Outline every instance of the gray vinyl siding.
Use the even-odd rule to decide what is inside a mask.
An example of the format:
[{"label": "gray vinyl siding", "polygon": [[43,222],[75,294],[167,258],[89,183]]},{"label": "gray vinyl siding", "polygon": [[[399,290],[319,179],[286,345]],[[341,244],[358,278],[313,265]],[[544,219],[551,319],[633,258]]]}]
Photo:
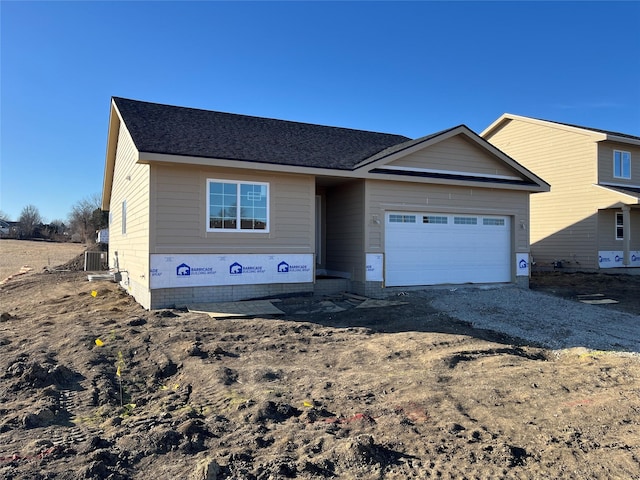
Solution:
[{"label": "gray vinyl siding", "polygon": [[512,220],[512,246],[515,252],[524,253],[529,252],[528,227],[529,193],[519,191],[437,185],[411,184],[400,182],[388,182],[371,180],[366,183],[366,209],[364,223],[366,230],[365,244],[367,253],[384,253],[384,229],[386,212],[394,211],[446,213],[460,213],[510,216]]},{"label": "gray vinyl siding", "polygon": [[363,220],[364,198],[364,181],[358,180],[327,189],[326,204],[326,267],[327,271],[342,272],[349,274],[352,281],[364,281],[364,227]]},{"label": "gray vinyl siding", "polygon": [[[261,171],[192,167],[153,166],[154,211],[155,221],[152,248],[152,253],[226,253],[314,253],[315,247],[315,177],[302,175],[275,174]],[[269,232],[207,232],[207,179],[218,179],[268,183],[270,202]]]},{"label": "gray vinyl siding", "polygon": [[515,176],[520,177],[522,176],[507,165],[476,145],[471,143],[463,135],[457,135],[388,164],[392,166],[400,166],[414,168],[424,168],[447,171],[463,172],[473,174],[480,174]]},{"label": "gray vinyl siding", "polygon": [[[607,251],[623,251],[623,240],[615,240],[615,221],[616,213],[622,213],[622,209],[608,209],[599,211],[597,215],[597,219],[598,231],[597,229],[598,250]],[[630,213],[631,225],[630,250],[635,251],[640,249],[640,211],[632,209]]]},{"label": "gray vinyl siding", "polygon": [[[123,281],[126,287],[135,294],[138,301],[144,305],[148,302],[148,283],[149,261],[149,166],[136,163],[138,153],[123,123],[119,129],[110,204],[110,211],[111,221],[110,226],[109,257],[110,267],[115,267],[116,251],[118,268],[123,272]],[[122,204],[126,199],[126,233],[122,235]]]},{"label": "gray vinyl siding", "polygon": [[[621,144],[610,142],[600,142],[598,145],[598,163],[599,167],[598,176],[598,182],[613,183],[640,186],[640,147],[627,144]],[[614,177],[613,172],[614,158],[613,154],[614,150],[629,152],[631,157],[631,178],[627,179]]]}]

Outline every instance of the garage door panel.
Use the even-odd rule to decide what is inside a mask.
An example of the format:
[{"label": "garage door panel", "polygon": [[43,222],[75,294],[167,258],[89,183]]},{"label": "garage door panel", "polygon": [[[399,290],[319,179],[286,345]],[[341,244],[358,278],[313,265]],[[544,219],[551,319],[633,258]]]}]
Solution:
[{"label": "garage door panel", "polygon": [[[463,215],[457,222],[475,222],[475,224],[455,223],[455,214],[388,213],[386,218],[385,249],[385,280],[387,286],[401,286],[447,284],[507,282],[511,280],[511,241],[509,217],[481,216]],[[422,223],[426,221],[439,223]]]}]

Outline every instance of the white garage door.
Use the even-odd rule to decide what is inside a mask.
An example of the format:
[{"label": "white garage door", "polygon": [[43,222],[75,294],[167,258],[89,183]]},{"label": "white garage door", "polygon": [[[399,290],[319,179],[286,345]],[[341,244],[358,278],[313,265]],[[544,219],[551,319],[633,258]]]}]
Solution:
[{"label": "white garage door", "polygon": [[511,238],[509,217],[501,216],[425,213],[387,212],[385,224],[385,285],[392,286],[511,282]]}]

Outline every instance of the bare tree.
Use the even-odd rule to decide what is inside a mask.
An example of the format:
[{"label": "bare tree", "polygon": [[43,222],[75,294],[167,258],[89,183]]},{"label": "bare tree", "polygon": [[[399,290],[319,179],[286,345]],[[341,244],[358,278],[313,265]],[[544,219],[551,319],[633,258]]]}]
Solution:
[{"label": "bare tree", "polygon": [[75,203],[72,207],[71,213],[69,215],[69,225],[72,232],[79,234],[84,242],[95,241],[95,231],[105,227],[105,218],[106,214],[100,209],[101,203],[101,199],[99,194],[94,194]]},{"label": "bare tree", "polygon": [[10,221],[9,216],[7,213],[1,210],[0,211],[0,220],[9,221]]},{"label": "bare tree", "polygon": [[38,210],[35,206],[30,204],[24,207],[21,212],[18,222],[20,223],[21,233],[21,237],[26,238],[32,238],[34,234],[39,227],[42,223],[42,218]]}]

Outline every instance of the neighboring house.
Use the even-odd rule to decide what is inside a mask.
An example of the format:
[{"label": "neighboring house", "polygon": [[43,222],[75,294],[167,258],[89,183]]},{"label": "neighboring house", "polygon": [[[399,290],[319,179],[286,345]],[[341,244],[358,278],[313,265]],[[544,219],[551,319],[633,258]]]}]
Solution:
[{"label": "neighboring house", "polygon": [[531,252],[537,266],[589,270],[603,268],[640,267],[640,137],[619,133],[508,114],[504,114],[480,135],[550,183],[552,191],[533,196],[531,200]]},{"label": "neighboring house", "polygon": [[101,229],[96,232],[97,234],[97,243],[109,244],[109,232],[108,228],[106,229]]},{"label": "neighboring house", "polygon": [[0,235],[4,236],[8,236],[11,230],[11,225],[7,222],[3,220],[0,219]]},{"label": "neighboring house", "polygon": [[122,284],[147,309],[201,302],[234,300],[314,291],[316,276],[342,276],[351,292],[381,297],[388,288],[443,284],[510,282],[528,285],[529,193],[549,191],[548,184],[463,125],[415,140],[403,136],[209,111],[113,98],[109,124],[102,208],[110,211],[109,267],[119,271]]}]

